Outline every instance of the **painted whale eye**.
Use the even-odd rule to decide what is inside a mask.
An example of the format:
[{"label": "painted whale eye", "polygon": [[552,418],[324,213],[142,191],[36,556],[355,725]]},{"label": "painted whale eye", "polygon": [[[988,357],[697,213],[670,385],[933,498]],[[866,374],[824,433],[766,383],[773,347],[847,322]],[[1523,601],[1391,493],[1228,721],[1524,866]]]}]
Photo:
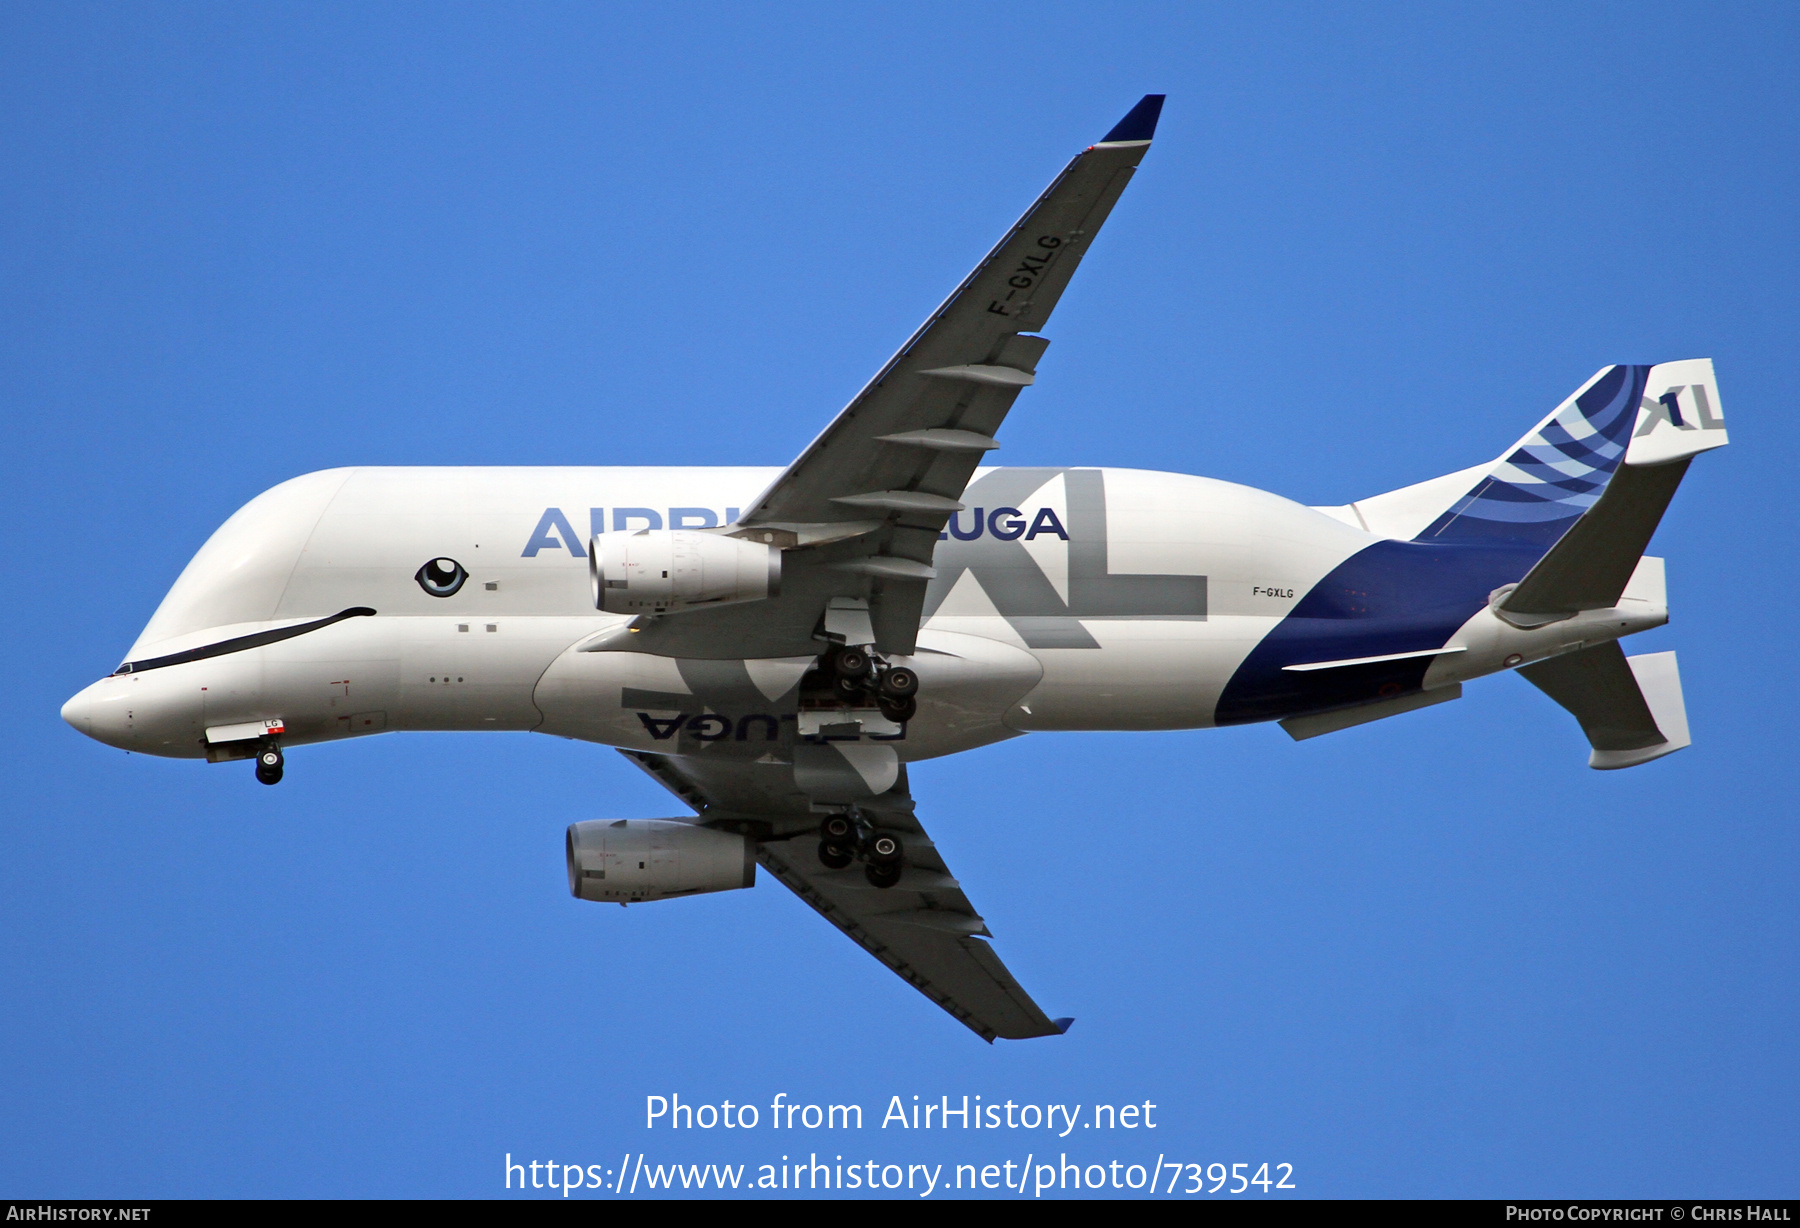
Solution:
[{"label": "painted whale eye", "polygon": [[414,576],[423,591],[434,597],[447,598],[458,592],[468,578],[468,574],[461,564],[447,557],[439,557],[426,562]]}]

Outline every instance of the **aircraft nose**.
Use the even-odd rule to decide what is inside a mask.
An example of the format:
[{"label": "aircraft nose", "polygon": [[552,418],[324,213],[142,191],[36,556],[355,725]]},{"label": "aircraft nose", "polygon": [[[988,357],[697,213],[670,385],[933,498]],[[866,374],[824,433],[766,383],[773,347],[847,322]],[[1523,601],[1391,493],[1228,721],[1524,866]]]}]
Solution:
[{"label": "aircraft nose", "polygon": [[182,676],[182,666],[151,672],[106,676],[70,698],[61,709],[62,718],[79,732],[103,744],[124,750],[177,757],[193,757],[202,754],[204,696],[193,675]]},{"label": "aircraft nose", "polygon": [[69,699],[61,708],[61,716],[68,724],[79,732],[89,737],[93,736],[93,693],[94,687],[90,685]]}]

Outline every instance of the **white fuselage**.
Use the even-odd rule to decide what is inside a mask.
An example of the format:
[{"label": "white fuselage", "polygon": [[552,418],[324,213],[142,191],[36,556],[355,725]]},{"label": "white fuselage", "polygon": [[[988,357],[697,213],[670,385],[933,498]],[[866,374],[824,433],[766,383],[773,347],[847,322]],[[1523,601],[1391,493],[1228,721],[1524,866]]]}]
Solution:
[{"label": "white fuselage", "polygon": [[[306,474],[258,496],[217,531],[185,569],[125,659],[153,665],[109,676],[72,698],[63,714],[76,728],[114,747],[179,758],[207,755],[209,733],[275,720],[288,746],[394,730],[531,730],[646,751],[717,742],[791,744],[795,689],[809,657],[698,663],[630,651],[582,649],[616,641],[625,618],[596,611],[586,556],[592,534],[630,529],[717,527],[750,505],[780,470],[757,468],[347,468]],[[1128,470],[980,470],[940,547],[913,665],[921,677],[918,714],[894,745],[903,760],[944,755],[1036,729],[1186,729],[1219,723],[1221,697],[1253,650],[1290,616],[1324,578],[1383,539],[1332,514],[1243,486],[1187,475]],[[1522,632],[1480,608],[1460,609],[1423,641],[1453,649],[1417,664],[1412,688],[1441,686],[1659,624],[1666,617],[1658,592],[1548,627]],[[373,610],[273,643],[163,665],[158,660],[355,609]],[[451,597],[431,596],[415,575],[436,558],[458,560],[469,577]],[[1319,662],[1343,656],[1342,622],[1320,619]]]}]

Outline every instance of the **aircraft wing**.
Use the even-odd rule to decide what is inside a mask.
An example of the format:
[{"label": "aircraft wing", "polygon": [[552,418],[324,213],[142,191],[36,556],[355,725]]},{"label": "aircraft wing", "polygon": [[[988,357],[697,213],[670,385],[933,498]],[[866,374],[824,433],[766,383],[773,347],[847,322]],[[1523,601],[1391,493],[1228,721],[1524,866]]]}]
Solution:
[{"label": "aircraft wing", "polygon": [[936,543],[962,493],[1021,389],[1031,384],[1047,339],[1029,334],[1043,325],[1150,144],[1164,96],[1148,95],[1098,143],[1077,155],[1003,238],[830,424],[740,518],[731,534],[783,546],[782,595],[766,603],[680,613],[633,634],[634,650],[695,657],[779,656],[817,651],[812,637],[832,597],[866,601],[876,648],[901,655],[912,652]]},{"label": "aircraft wing", "polygon": [[916,819],[903,768],[893,788],[860,806],[881,829],[901,835],[906,854],[901,882],[886,889],[870,886],[859,863],[841,870],[828,869],[818,860],[817,816],[810,811],[810,798],[796,790],[789,765],[620,751],[700,813],[700,822],[757,835],[759,863],[774,877],[908,983],[984,1039],[1017,1039],[1060,1034],[1071,1021],[1050,1019],[1015,980],[992,950],[987,928]]}]

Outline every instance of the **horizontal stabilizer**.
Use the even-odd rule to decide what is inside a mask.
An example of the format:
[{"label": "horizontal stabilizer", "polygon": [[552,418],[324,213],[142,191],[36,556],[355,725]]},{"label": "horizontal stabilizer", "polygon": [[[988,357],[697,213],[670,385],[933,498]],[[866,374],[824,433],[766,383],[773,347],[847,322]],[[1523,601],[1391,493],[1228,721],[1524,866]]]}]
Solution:
[{"label": "horizontal stabilizer", "polygon": [[1685,458],[1672,463],[1644,468],[1622,465],[1594,507],[1587,511],[1499,604],[1498,613],[1509,622],[1526,627],[1553,622],[1582,611],[1616,606],[1691,461]]},{"label": "horizontal stabilizer", "polygon": [[1286,718],[1279,722],[1284,730],[1296,741],[1303,740],[1460,698],[1462,691],[1460,683],[1324,712]]},{"label": "horizontal stabilizer", "polygon": [[1592,747],[1589,766],[1599,770],[1624,768],[1647,762],[1688,746],[1690,739],[1675,652],[1666,652],[1626,658],[1617,642],[1611,642],[1522,667],[1517,671],[1577,718]]}]

